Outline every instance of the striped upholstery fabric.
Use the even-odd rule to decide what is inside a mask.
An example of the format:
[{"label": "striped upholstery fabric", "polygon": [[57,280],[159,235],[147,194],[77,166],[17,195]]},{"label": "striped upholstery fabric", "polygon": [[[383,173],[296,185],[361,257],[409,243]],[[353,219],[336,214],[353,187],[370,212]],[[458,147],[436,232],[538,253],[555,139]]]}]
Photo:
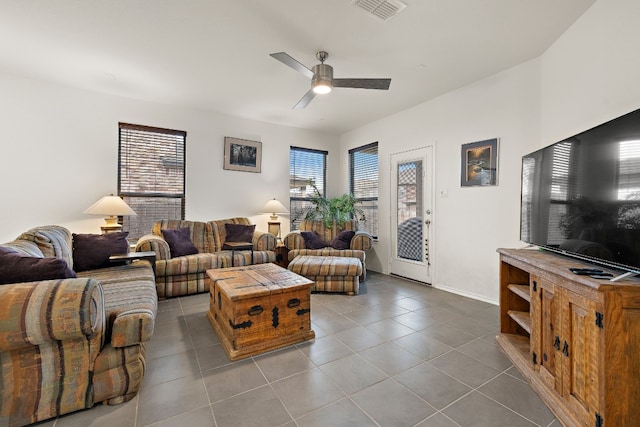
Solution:
[{"label": "striped upholstery fabric", "polygon": [[366,281],[366,252],[359,250],[338,250],[329,247],[316,250],[306,249],[300,249],[290,250],[288,254],[289,262],[300,256],[315,256],[338,257],[349,257],[359,259],[363,267],[361,276],[359,280]]},{"label": "striped upholstery fabric", "polygon": [[24,233],[15,240],[23,240],[35,242],[45,257],[54,257],[64,259],[71,269],[73,266],[72,241],[72,235],[69,230],[60,226],[50,225],[48,226],[36,227]]},{"label": "striped upholstery fabric", "polygon": [[142,381],[145,369],[145,345],[141,344],[127,347],[114,348],[111,344],[107,344],[100,352],[95,362],[93,381],[94,402],[102,402],[110,405],[123,403],[133,398],[139,389]]},{"label": "striped upholstery fabric", "polygon": [[[211,252],[217,253],[223,250],[224,243],[226,239],[226,229],[225,224],[231,224],[252,225],[251,221],[247,218],[238,217],[229,219],[217,220],[208,222],[211,226],[213,239],[212,240],[212,248]],[[252,240],[254,251],[274,251],[277,244],[276,237],[268,233],[256,230]]]},{"label": "striped upholstery fabric", "polygon": [[359,277],[363,271],[363,266],[359,259],[349,257],[327,256],[310,256],[302,255],[295,258],[289,263],[288,268],[290,271],[303,276],[315,282],[311,289],[313,291],[358,293],[359,289]]},{"label": "striped upholstery fabric", "polygon": [[[144,236],[137,242],[135,251],[154,251],[156,255],[156,290],[158,298],[164,298],[208,292],[210,284],[206,271],[210,269],[230,267],[232,264],[231,251],[222,250],[226,237],[225,223],[233,224],[252,225],[251,220],[239,217],[206,222],[170,220],[162,220],[153,225],[152,234]],[[189,227],[191,232],[191,238],[200,253],[181,257],[171,258],[169,247],[162,237],[162,229],[175,229]],[[265,232],[255,231],[253,238],[253,264],[274,262],[276,258],[275,249],[277,242],[275,236]],[[251,265],[251,251],[235,251],[233,266]]]},{"label": "striped upholstery fabric", "polygon": [[167,242],[163,238],[153,234],[142,236],[138,241],[137,240],[135,251],[140,252],[144,252],[151,251],[155,252],[156,256],[156,262],[163,260],[169,260],[171,257],[169,246]]},{"label": "striped upholstery fabric", "polygon": [[252,225],[251,221],[247,218],[232,218],[220,220],[210,221],[207,223],[211,226],[212,234],[212,241],[211,252],[215,252],[222,251],[224,243],[226,239],[226,231],[225,224],[231,224]]},{"label": "striped upholstery fabric", "polygon": [[[288,256],[289,262],[299,255],[318,256],[327,256],[350,257],[358,258],[361,261],[363,268],[360,280],[366,280],[366,274],[365,251],[371,248],[372,244],[372,239],[369,233],[357,230],[357,221],[347,221],[342,228],[338,228],[336,224],[331,227],[327,227],[322,220],[303,220],[300,225],[300,231],[295,231],[290,233],[284,238],[283,243],[289,250]],[[350,249],[344,250],[339,250],[329,247],[315,250],[306,248],[304,240],[300,232],[303,231],[315,231],[327,242],[331,241],[337,234],[345,230],[357,231],[350,243]]]},{"label": "striped upholstery fabric", "polygon": [[211,247],[211,241],[212,239],[210,226],[204,222],[181,220],[162,220],[155,223],[152,229],[152,234],[162,237],[162,229],[171,229],[190,228],[190,236],[193,243],[200,253],[207,252],[212,252]]},{"label": "striped upholstery fabric", "polygon": [[87,276],[99,280],[102,285],[104,295],[106,316],[110,322],[109,335],[106,340],[114,347],[124,347],[138,344],[148,340],[153,333],[155,320],[157,312],[157,300],[156,289],[148,284],[154,282],[153,272],[148,262],[140,260],[128,265],[119,266],[80,272],[79,277]]},{"label": "striped upholstery fabric", "polygon": [[[366,232],[357,230],[357,222],[353,221],[346,222],[344,228],[338,229],[335,225],[331,228],[327,228],[323,222],[318,220],[311,221],[305,220],[300,223],[300,231],[316,231],[325,241],[330,242],[336,235],[345,230],[355,230],[356,234],[352,239],[350,245],[350,249],[355,250],[360,250],[364,251],[370,249],[372,245],[372,240],[371,235]],[[305,244],[300,232],[293,232],[284,237],[284,245],[289,249],[306,249]]]},{"label": "striped upholstery fabric", "polygon": [[204,253],[200,253],[166,260],[161,260],[156,262],[156,290],[159,298],[163,298],[207,292],[209,289],[210,280],[205,272],[209,269],[219,268],[219,260],[216,254]]},{"label": "striped upholstery fabric", "polygon": [[241,266],[252,265],[252,258],[254,266],[256,264],[268,263],[276,261],[276,253],[273,251],[253,251],[253,258],[250,250],[234,251],[234,258],[232,263],[232,250],[229,250],[216,252],[217,257],[218,255],[219,268],[226,268],[234,266]]},{"label": "striped upholstery fabric", "polygon": [[0,286],[0,368],[2,372],[0,415],[0,425],[21,426],[88,407],[93,405],[92,383],[93,367],[103,342],[105,323],[103,294],[99,282],[91,279],[65,279]]},{"label": "striped upholstery fabric", "polygon": [[[0,285],[0,426],[21,426],[90,407],[99,402],[115,404],[131,399],[138,392],[144,373],[144,342],[152,336],[157,309],[157,298],[153,271],[148,261],[135,261],[129,264],[78,273],[79,278]],[[71,260],[71,233],[61,226],[37,227],[22,234],[20,239],[2,245],[17,250],[25,256],[51,256]]]}]

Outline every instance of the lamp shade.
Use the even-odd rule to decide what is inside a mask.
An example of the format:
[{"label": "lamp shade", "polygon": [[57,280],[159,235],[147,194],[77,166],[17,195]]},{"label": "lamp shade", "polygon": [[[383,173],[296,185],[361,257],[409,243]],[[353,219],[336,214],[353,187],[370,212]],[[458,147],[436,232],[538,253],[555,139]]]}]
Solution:
[{"label": "lamp shade", "polygon": [[274,199],[269,200],[265,206],[264,209],[266,213],[272,213],[273,215],[280,214],[284,214],[289,213],[289,212],[285,206],[280,202],[274,198]]},{"label": "lamp shade", "polygon": [[87,214],[117,216],[125,216],[136,215],[136,212],[127,205],[120,197],[112,195],[103,197],[84,211],[85,214]]},{"label": "lamp shade", "polygon": [[118,222],[118,216],[132,216],[137,214],[121,198],[113,195],[103,197],[84,211],[85,214],[102,215],[106,215],[105,222],[107,223],[101,227],[103,233],[107,233],[111,232],[120,231],[122,227]]}]

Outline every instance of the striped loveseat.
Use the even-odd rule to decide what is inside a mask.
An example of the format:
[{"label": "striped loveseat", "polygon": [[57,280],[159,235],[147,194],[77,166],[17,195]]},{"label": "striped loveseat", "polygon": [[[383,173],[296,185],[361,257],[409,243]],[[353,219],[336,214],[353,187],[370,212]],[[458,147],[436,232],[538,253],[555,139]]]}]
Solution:
[{"label": "striped loveseat", "polygon": [[[327,227],[322,220],[303,220],[300,224],[299,230],[290,233],[285,237],[283,242],[289,251],[287,260],[291,261],[298,256],[320,256],[343,257],[350,257],[359,259],[362,264],[362,274],[359,280],[366,281],[366,266],[365,262],[366,256],[365,251],[371,248],[372,244],[372,238],[370,234],[366,232],[358,230],[357,221],[347,221],[340,227],[334,223],[332,227]],[[324,241],[329,242],[342,231],[350,230],[355,232],[348,249],[336,249],[329,247],[318,249],[307,249],[305,245],[305,241],[300,232],[310,231],[311,232],[316,232]]]},{"label": "striped loveseat", "polygon": [[[145,343],[153,333],[157,307],[153,270],[147,261],[137,261],[130,264],[80,272],[76,278],[17,283],[0,285],[0,367],[1,371],[0,392],[0,426],[21,426],[90,407],[99,402],[114,404],[125,402],[135,396],[141,384],[145,368]],[[57,226],[45,226],[29,230],[13,241],[0,245],[6,250],[24,257],[54,257],[64,259],[69,267],[73,268],[72,235],[67,229]]]},{"label": "striped loveseat", "polygon": [[[256,264],[274,262],[276,258],[275,249],[277,242],[275,236],[265,232],[255,231],[252,240],[253,250],[223,250],[226,237],[226,224],[253,225],[248,218],[238,217],[227,219],[204,222],[181,220],[163,220],[155,223],[150,234],[139,239],[136,246],[136,251],[154,251],[156,255],[156,283],[158,298],[164,298],[207,292],[211,281],[205,272],[210,269]],[[176,257],[172,256],[169,245],[162,236],[162,229],[179,229],[189,227],[189,234],[192,242],[198,250],[197,254]]]}]

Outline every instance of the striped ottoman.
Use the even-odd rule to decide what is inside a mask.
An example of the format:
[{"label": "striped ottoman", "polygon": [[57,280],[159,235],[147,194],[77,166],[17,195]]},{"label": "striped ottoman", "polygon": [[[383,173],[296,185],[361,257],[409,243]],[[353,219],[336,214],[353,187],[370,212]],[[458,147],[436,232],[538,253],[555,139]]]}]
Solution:
[{"label": "striped ottoman", "polygon": [[312,285],[311,291],[338,292],[342,292],[352,295],[357,294],[359,289],[359,277],[362,273],[362,263],[358,258],[329,256],[305,256],[296,256],[288,265],[288,269],[293,272],[314,281],[316,285]]}]

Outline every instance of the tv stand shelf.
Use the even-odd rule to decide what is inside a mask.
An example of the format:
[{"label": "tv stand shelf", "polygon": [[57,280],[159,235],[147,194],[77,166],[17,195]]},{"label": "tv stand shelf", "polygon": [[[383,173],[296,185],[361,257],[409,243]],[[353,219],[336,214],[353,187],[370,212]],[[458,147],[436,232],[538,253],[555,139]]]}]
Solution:
[{"label": "tv stand shelf", "polygon": [[570,267],[588,268],[594,266],[554,253],[525,249],[499,249],[500,259],[500,332],[496,339],[497,343],[564,426],[604,427],[611,426],[640,426],[640,278],[628,278],[615,282],[576,275],[569,271]]}]

